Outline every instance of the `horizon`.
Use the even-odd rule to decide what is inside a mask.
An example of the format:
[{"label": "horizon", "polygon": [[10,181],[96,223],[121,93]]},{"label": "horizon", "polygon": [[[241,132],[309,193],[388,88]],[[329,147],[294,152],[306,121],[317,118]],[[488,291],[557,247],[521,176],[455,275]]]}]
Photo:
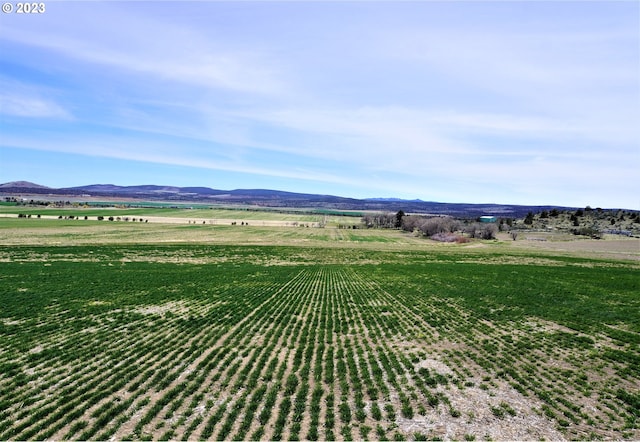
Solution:
[{"label": "horizon", "polygon": [[[573,209],[583,209],[587,208],[607,210],[621,210],[638,211],[638,209],[625,207],[601,206],[596,206],[588,204],[583,206],[576,206],[557,204],[526,204],[504,203],[486,201],[470,203],[471,202],[456,202],[415,199],[408,199],[389,196],[376,196],[378,197],[351,198],[363,201],[373,201],[377,200],[389,202],[399,202],[416,203],[454,205],[500,206],[541,207],[551,207]],[[305,194],[341,198],[350,198],[343,195],[335,194],[321,194],[305,192],[294,192],[286,190],[261,188],[213,188],[206,186],[175,186],[168,184],[154,184],[148,183],[123,186],[115,183],[93,183],[76,186],[53,187],[40,183],[24,180],[0,183],[0,186],[4,186],[8,184],[23,184],[39,186],[36,188],[42,188],[54,190],[75,189],[83,188],[91,186],[110,186],[123,188],[134,187],[187,188],[204,188],[221,191],[267,191],[300,194]],[[102,195],[98,194],[91,197],[98,197]],[[0,194],[4,188],[0,187]],[[104,191],[95,191],[98,192],[106,192]]]},{"label": "horizon", "polygon": [[4,13],[0,17],[0,90],[0,182],[29,181],[57,189],[103,183],[125,186],[149,182],[167,186],[224,189],[265,189],[356,198],[393,198],[450,203],[565,206],[640,209],[640,187],[636,176],[640,166],[640,38],[640,4],[636,2],[239,2],[176,2],[154,1],[93,2],[49,1],[41,14]]}]

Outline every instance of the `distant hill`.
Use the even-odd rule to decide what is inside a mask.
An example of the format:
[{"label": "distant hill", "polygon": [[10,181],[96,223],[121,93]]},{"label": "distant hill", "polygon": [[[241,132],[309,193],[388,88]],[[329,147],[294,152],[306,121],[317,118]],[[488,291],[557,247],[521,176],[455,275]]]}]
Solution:
[{"label": "distant hill", "polygon": [[379,198],[367,198],[363,200],[365,201],[378,202],[407,202],[405,201],[412,202],[424,202],[423,200],[417,199],[408,200],[404,199],[391,197],[383,198],[377,197]]},{"label": "distant hill", "polygon": [[108,193],[127,194],[163,193],[180,193],[181,188],[172,186],[145,185],[131,186],[121,186],[110,184],[93,184],[91,185],[59,189],[60,190],[65,190],[71,192],[95,193],[102,194]]},{"label": "distant hill", "polygon": [[0,184],[0,189],[13,189],[17,188],[26,189],[51,189],[41,185],[26,181],[14,181],[9,183]]},{"label": "distant hill", "polygon": [[68,197],[77,200],[84,198],[115,198],[138,199],[142,201],[192,202],[218,204],[231,203],[272,207],[323,208],[335,210],[368,210],[394,212],[401,210],[407,213],[437,214],[471,218],[483,215],[494,215],[500,217],[524,217],[530,210],[534,213],[555,208],[561,210],[567,210],[576,208],[545,205],[541,206],[491,204],[474,204],[431,202],[419,200],[406,200],[395,198],[380,198],[358,199],[329,195],[308,194],[266,189],[247,189],[221,190],[204,187],[184,187],[153,185],[122,186],[111,184],[95,184],[66,188],[53,188],[25,181],[17,181],[0,184],[0,195],[18,195],[23,194]]}]

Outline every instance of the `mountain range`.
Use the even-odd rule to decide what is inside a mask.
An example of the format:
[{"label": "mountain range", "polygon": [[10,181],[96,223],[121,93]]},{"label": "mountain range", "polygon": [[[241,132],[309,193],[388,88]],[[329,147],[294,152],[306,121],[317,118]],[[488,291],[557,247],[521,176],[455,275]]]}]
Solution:
[{"label": "mountain range", "polygon": [[26,181],[16,181],[0,184],[0,195],[5,196],[34,195],[72,197],[76,200],[103,198],[121,198],[145,201],[185,202],[220,204],[240,204],[269,207],[287,207],[342,210],[402,211],[409,213],[444,214],[459,217],[476,217],[482,215],[493,215],[507,217],[522,217],[528,213],[551,209],[568,210],[576,208],[546,205],[540,206],[493,204],[452,203],[432,202],[419,200],[405,200],[397,198],[380,198],[358,199],[329,195],[312,194],[263,189],[247,189],[221,190],[204,187],[184,187],[153,185],[122,186],[110,184],[95,184],[64,188],[53,188]]}]

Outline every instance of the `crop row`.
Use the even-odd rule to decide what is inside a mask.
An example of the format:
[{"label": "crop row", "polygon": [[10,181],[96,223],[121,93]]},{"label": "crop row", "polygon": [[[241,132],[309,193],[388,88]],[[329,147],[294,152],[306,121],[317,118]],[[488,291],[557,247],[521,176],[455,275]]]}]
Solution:
[{"label": "crop row", "polygon": [[[485,422],[501,431],[516,431],[511,436],[626,437],[637,435],[638,394],[637,352],[633,314],[623,334],[603,333],[594,315],[578,324],[557,319],[563,309],[541,312],[512,289],[513,281],[500,282],[500,277],[518,271],[533,279],[538,271],[561,283],[571,273],[582,283],[579,298],[603,293],[595,275],[535,267],[504,268],[496,275],[478,273],[496,268],[478,264],[438,263],[387,266],[318,264],[263,266],[246,249],[234,251],[245,258],[222,264],[184,264],[169,262],[129,262],[96,253],[94,260],[16,260],[3,263],[1,302],[7,306],[0,319],[0,439],[150,439],[284,440],[423,439],[427,437],[480,438],[487,436]],[[617,304],[629,304],[633,290],[619,280]],[[558,433],[537,433],[541,420],[547,420]]]}]

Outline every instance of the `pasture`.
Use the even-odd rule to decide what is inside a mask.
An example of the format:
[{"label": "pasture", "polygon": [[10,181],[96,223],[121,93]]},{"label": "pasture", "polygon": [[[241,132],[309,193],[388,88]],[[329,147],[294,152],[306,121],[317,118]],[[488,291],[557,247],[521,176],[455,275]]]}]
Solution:
[{"label": "pasture", "polygon": [[254,209],[225,207],[195,207],[190,209],[160,206],[152,208],[146,207],[131,208],[126,206],[118,207],[97,207],[89,205],[67,206],[63,207],[0,205],[0,216],[6,216],[13,217],[20,214],[34,218],[41,217],[45,219],[66,218],[72,217],[79,220],[96,220],[100,216],[104,218],[113,217],[121,220],[134,221],[146,220],[164,223],[185,223],[192,222],[202,224],[228,225],[232,222],[256,225],[270,224],[281,226],[291,226],[303,224],[323,223],[329,225],[360,223],[360,212],[345,212],[317,209],[304,210],[291,208],[285,209],[261,208]]},{"label": "pasture", "polygon": [[0,439],[104,439],[331,440],[640,439],[640,267],[637,261],[585,257],[504,243],[438,244],[395,231],[186,224],[109,223],[89,220],[0,219]]}]

